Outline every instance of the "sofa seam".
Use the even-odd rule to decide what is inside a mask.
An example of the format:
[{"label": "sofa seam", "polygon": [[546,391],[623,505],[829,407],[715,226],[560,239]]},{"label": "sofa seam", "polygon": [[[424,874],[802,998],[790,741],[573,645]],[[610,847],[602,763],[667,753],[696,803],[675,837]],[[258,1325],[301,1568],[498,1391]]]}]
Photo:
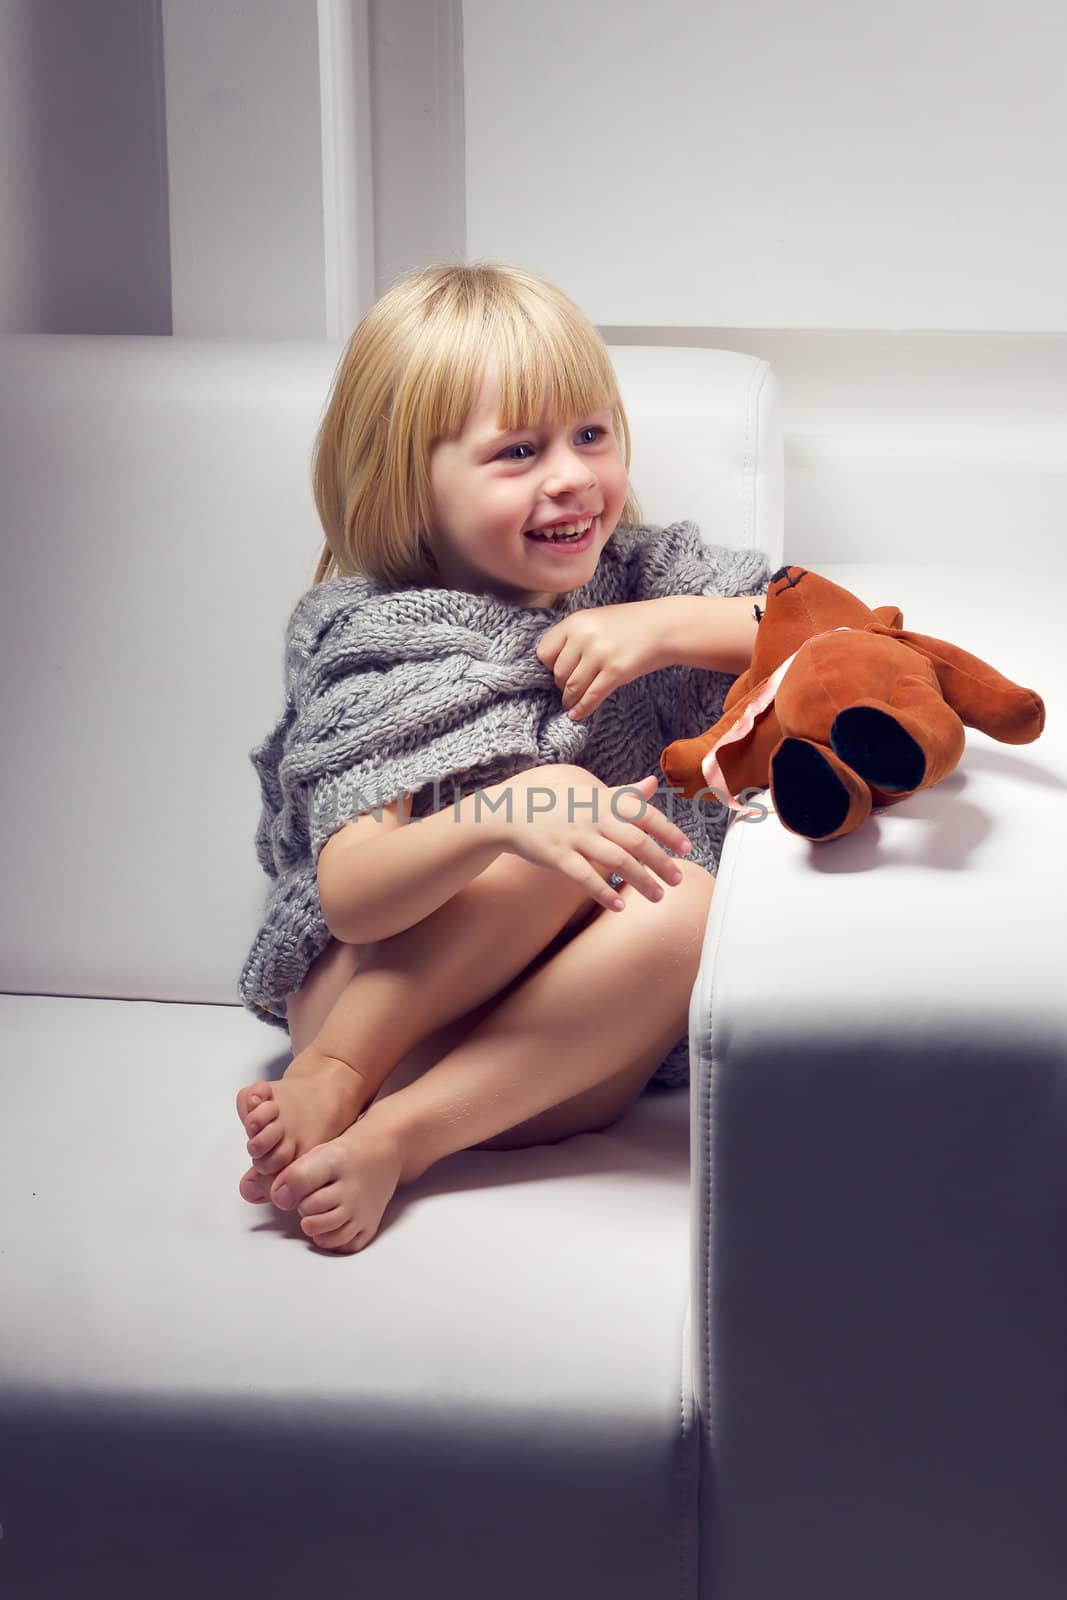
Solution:
[{"label": "sofa seam", "polygon": [[[707,1432],[710,1454],[715,1440],[714,1422],[717,1414],[717,1398],[713,1365],[714,1329],[712,1315],[712,1259],[714,1248],[712,1225],[712,1168],[715,1154],[712,1136],[714,1087],[717,1064],[715,1036],[717,1009],[716,998],[719,980],[718,948],[724,937],[736,868],[735,860],[731,865],[725,888],[725,899],[720,913],[712,966],[707,1025],[707,1054],[706,1091],[700,1105],[701,1143],[703,1178],[703,1213],[705,1248],[702,1253],[705,1353],[705,1390],[708,1405]],[[698,1486],[697,1509],[698,1538],[702,1551],[704,1530],[700,1513],[700,1495],[699,1444],[698,1440]],[[718,1474],[712,1473],[712,1500],[717,1506],[719,1494]],[[736,840],[734,856],[742,849],[743,835]]]}]

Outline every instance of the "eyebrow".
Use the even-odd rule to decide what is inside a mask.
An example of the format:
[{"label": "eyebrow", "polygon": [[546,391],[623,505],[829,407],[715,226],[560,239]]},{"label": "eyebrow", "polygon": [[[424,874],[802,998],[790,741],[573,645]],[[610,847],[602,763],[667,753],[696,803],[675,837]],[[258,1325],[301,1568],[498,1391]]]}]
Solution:
[{"label": "eyebrow", "polygon": [[476,441],[477,448],[486,448],[517,433],[538,431],[535,424],[527,426],[520,426],[509,430],[495,431]]}]

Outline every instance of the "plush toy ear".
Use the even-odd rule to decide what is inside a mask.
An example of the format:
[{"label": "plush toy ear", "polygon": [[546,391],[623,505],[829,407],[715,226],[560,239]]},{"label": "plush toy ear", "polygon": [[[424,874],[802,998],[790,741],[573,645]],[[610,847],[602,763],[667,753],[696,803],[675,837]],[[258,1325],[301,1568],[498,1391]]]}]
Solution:
[{"label": "plush toy ear", "polygon": [[873,614],[877,619],[890,628],[903,628],[903,619],[902,612],[897,608],[887,605],[873,608]]}]

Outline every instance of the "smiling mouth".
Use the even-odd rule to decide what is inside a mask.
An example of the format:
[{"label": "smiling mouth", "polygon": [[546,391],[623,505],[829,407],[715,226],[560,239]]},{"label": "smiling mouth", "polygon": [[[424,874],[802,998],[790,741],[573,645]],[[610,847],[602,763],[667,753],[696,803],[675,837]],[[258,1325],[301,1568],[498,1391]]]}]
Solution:
[{"label": "smiling mouth", "polygon": [[576,519],[574,523],[562,525],[554,529],[527,530],[525,537],[540,543],[559,545],[576,545],[588,540],[595,528],[597,517],[582,519]]}]

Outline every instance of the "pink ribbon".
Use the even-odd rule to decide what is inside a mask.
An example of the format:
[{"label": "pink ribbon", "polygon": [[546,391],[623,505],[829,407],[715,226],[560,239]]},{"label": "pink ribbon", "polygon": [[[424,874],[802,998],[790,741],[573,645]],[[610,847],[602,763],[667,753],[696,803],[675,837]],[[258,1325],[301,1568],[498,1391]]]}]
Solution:
[{"label": "pink ribbon", "polygon": [[716,791],[717,797],[727,796],[724,802],[732,811],[745,811],[747,806],[732,796],[719,765],[718,752],[723,747],[743,739],[753,729],[758,716],[773,700],[788,669],[805,646],[839,631],[853,631],[845,625],[810,637],[767,678],[756,695],[747,705],[735,724],[720,737],[708,752],[701,763],[701,769],[706,785]]}]

